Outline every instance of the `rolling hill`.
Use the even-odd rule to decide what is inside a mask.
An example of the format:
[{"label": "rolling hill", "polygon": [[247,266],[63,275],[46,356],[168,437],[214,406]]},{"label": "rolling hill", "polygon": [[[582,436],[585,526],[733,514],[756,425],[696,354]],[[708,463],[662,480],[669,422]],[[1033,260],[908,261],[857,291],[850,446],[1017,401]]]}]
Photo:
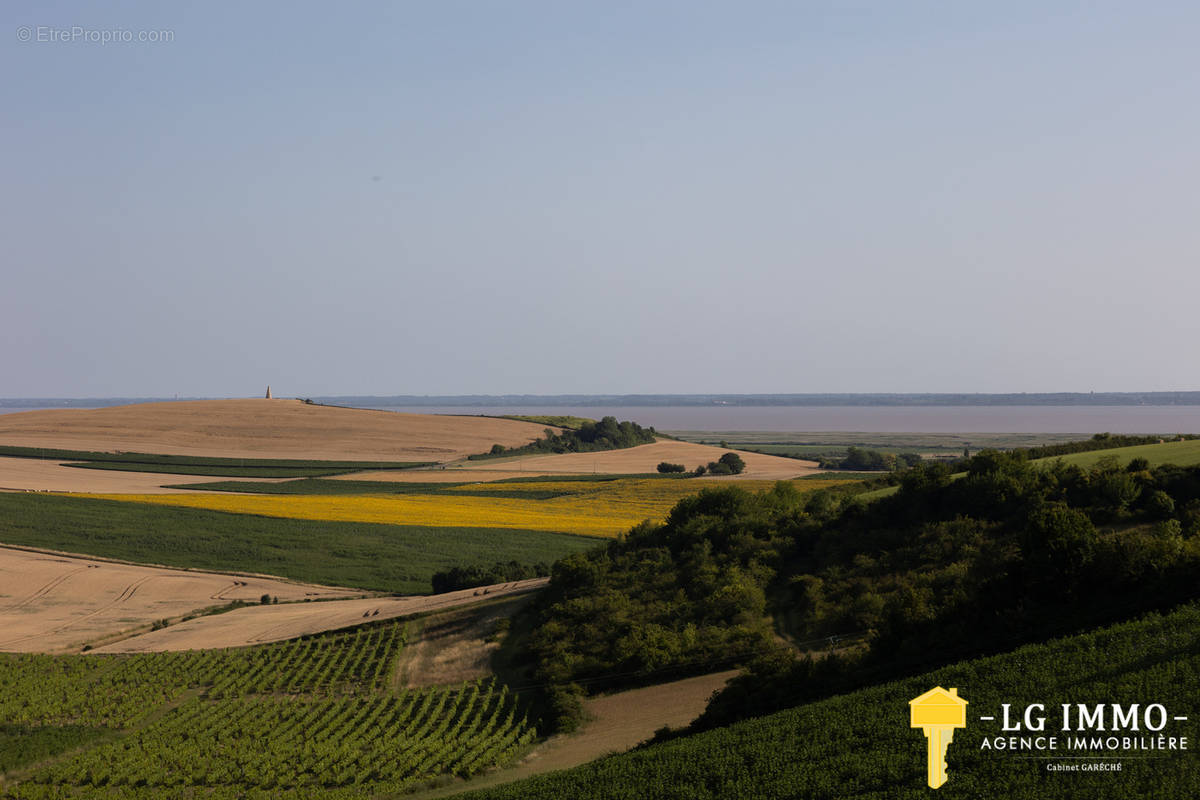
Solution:
[{"label": "rolling hill", "polygon": [[56,409],[0,415],[0,445],[107,452],[115,451],[230,458],[322,459],[369,461],[447,461],[486,451],[496,443],[509,447],[523,446],[543,435],[545,425],[506,419],[401,413],[317,405],[296,400],[232,399],[151,403],[95,409]]}]

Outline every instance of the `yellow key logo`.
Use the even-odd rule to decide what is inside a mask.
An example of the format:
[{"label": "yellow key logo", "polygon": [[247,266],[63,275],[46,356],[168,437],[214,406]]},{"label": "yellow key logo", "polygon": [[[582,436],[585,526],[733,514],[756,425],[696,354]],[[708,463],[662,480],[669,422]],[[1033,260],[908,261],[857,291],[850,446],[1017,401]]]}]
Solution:
[{"label": "yellow key logo", "polygon": [[967,701],[959,696],[956,688],[945,689],[939,686],[909,701],[912,728],[922,728],[927,740],[927,765],[928,785],[936,790],[946,782],[946,753],[955,729],[965,727]]}]

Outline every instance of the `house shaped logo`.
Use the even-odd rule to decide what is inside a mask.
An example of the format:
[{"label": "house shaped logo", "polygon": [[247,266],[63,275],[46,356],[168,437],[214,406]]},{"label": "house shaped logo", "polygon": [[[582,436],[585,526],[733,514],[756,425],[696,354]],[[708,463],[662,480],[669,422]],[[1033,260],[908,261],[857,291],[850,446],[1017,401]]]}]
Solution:
[{"label": "house shaped logo", "polygon": [[955,729],[965,727],[967,701],[959,696],[956,688],[946,689],[938,686],[910,701],[910,727],[922,729],[927,739],[927,777],[928,787],[937,789],[947,781],[946,753]]}]

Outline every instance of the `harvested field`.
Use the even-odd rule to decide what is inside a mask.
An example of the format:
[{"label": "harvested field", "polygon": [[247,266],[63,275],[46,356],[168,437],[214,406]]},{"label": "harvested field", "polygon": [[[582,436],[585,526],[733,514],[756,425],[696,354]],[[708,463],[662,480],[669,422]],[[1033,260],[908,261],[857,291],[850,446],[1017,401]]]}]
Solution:
[{"label": "harvested field", "polygon": [[492,598],[532,591],[546,585],[547,577],[526,580],[429,596],[384,597],[248,607],[213,616],[202,617],[94,649],[95,653],[126,653],[236,647],[267,643],[351,626],[368,621],[377,621],[434,611],[477,602],[482,598]]},{"label": "harvested field", "polygon": [[[477,470],[490,473],[508,471],[510,477],[517,475],[602,473],[609,474],[654,473],[659,462],[681,463],[690,470],[699,465],[718,460],[728,449],[693,443],[660,439],[654,443],[624,449],[589,453],[575,453],[489,459],[467,462],[461,465],[464,471]],[[745,472],[737,476],[715,477],[711,480],[764,479],[788,479],[818,472],[818,465],[814,462],[746,452],[738,452],[746,464]]]},{"label": "harvested field", "polygon": [[[156,473],[84,469],[66,466],[61,462],[24,458],[0,457],[0,490],[25,491],[43,491],[77,493],[181,493],[189,490],[164,488],[163,484],[180,483],[180,476]],[[265,479],[241,478],[238,480],[253,480],[276,481],[287,479]]]},{"label": "harvested field", "polygon": [[106,452],[117,451],[219,457],[402,461],[445,461],[487,451],[496,443],[515,448],[541,437],[546,426],[507,419],[416,414],[310,405],[297,400],[244,399],[149,403],[97,409],[57,409],[0,415],[0,445],[41,447]]},{"label": "harvested field", "polygon": [[77,650],[84,644],[144,626],[158,619],[178,617],[203,608],[222,605],[238,600],[258,602],[263,593],[278,597],[281,601],[356,596],[360,591],[289,582],[267,577],[255,577],[132,565],[83,557],[0,547],[0,650],[24,652],[53,652]]}]

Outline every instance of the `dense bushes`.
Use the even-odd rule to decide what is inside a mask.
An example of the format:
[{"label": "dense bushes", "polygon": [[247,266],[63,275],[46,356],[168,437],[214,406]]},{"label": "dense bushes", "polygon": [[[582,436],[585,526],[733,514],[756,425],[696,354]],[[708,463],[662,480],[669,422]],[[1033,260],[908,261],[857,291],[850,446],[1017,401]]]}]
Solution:
[{"label": "dense bushes", "polygon": [[544,453],[590,452],[626,448],[654,442],[656,433],[653,427],[644,428],[632,421],[618,421],[612,416],[605,416],[599,422],[585,421],[575,430],[567,429],[560,433],[551,428],[544,429],[544,437],[522,447],[505,449],[502,445],[494,445],[489,453],[469,456],[475,460],[498,456],[511,456]]},{"label": "dense bushes", "polygon": [[922,464],[922,457],[917,453],[906,453],[896,454],[850,446],[843,458],[831,457],[820,457],[819,462],[822,469],[836,469],[856,471],[885,471],[913,467]]},{"label": "dense bushes", "polygon": [[[1193,606],[1077,636],[1029,646],[1002,655],[963,662],[791,709],[782,704],[769,709],[771,715],[637,749],[576,767],[470,793],[469,800],[530,800],[655,798],[659,800],[763,800],[767,798],[839,798],[925,800],[936,794],[926,786],[926,748],[921,732],[909,728],[905,701],[935,686],[956,687],[970,703],[970,724],[956,732],[948,752],[951,780],[940,792],[955,798],[1110,800],[1192,800],[1200,783],[1200,766],[1192,751],[1127,754],[1123,772],[1081,771],[1064,778],[1017,756],[982,747],[983,740],[999,735],[1001,723],[978,721],[976,717],[1009,702],[1016,708],[1036,701],[1049,710],[1086,699],[1116,701],[1152,698],[1176,713],[1194,718],[1197,706],[1195,688],[1200,677],[1200,610]],[[1073,757],[1112,758],[1112,751],[1076,750]]]},{"label": "dense bushes", "polygon": [[524,564],[517,561],[497,562],[490,566],[477,565],[462,567],[457,566],[447,570],[436,572],[432,577],[432,589],[434,594],[538,577],[549,574],[551,568],[546,563]]},{"label": "dense bushes", "polygon": [[[741,474],[746,468],[745,462],[737,453],[727,452],[716,461],[710,462],[706,465],[700,465],[693,471],[693,475],[697,477],[707,474],[718,475],[726,475]],[[657,465],[657,472],[667,474],[687,472],[685,465],[666,462],[662,462]]]},{"label": "dense bushes", "polygon": [[745,469],[745,465],[744,461],[737,453],[731,452],[727,452],[720,457],[717,461],[709,463],[706,469],[709,474],[718,475],[724,475],[741,474]]},{"label": "dense bushes", "polygon": [[527,646],[535,659],[535,679],[558,687],[580,683],[592,690],[709,671],[772,647],[772,628],[766,612],[766,589],[778,565],[780,541],[768,510],[793,503],[797,493],[790,484],[780,484],[776,490],[760,497],[736,488],[707,489],[678,503],[664,525],[645,523],[603,548],[569,557],[555,564],[549,587],[539,596],[535,610],[536,624]]},{"label": "dense bushes", "polygon": [[[537,612],[539,627],[531,639],[540,680],[556,684],[579,682],[592,688],[705,669],[736,660],[753,663],[751,674],[727,701],[714,704],[709,720],[714,722],[852,688],[864,683],[1112,620],[1196,597],[1200,550],[1200,468],[1122,466],[1113,458],[1086,469],[1062,464],[1034,467],[1022,455],[985,451],[965,463],[966,474],[956,479],[945,465],[919,466],[901,473],[899,492],[869,504],[823,491],[800,495],[790,483],[756,496],[732,487],[706,490],[677,504],[663,525],[644,524],[603,549],[569,557],[558,564]],[[778,630],[801,642],[855,634],[866,644],[856,648],[836,647],[837,657],[804,662],[773,646],[771,616]]]},{"label": "dense bushes", "polygon": [[985,452],[970,460],[965,477],[952,481],[946,468],[935,465],[906,473],[897,494],[868,505],[850,504],[823,525],[797,525],[785,566],[772,584],[773,607],[786,629],[799,638],[865,630],[870,647],[840,652],[835,658],[797,660],[787,655],[758,660],[729,693],[709,707],[705,724],[715,724],[933,666],[1169,606],[1199,596],[1195,576],[1200,566],[1200,526],[1187,508],[1200,510],[1200,468],[1161,467],[1152,471],[1139,462],[1124,468],[1113,458],[1087,470],[1062,464],[1040,469],[1025,463],[1023,455]]}]

